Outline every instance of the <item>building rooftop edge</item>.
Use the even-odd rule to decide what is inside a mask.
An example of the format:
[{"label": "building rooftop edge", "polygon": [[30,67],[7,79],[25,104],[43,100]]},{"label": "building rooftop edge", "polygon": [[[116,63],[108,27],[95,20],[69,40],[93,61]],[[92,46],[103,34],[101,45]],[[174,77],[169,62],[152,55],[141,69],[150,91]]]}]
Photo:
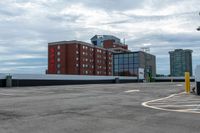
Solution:
[{"label": "building rooftop edge", "polygon": [[54,45],[62,45],[73,44],[73,43],[77,44],[86,45],[92,47],[98,48],[104,50],[108,50],[106,51],[114,52],[112,50],[103,48],[104,47],[99,47],[89,43],[81,41],[73,40],[69,41],[64,41],[52,42],[48,43],[49,46]]},{"label": "building rooftop edge", "polygon": [[177,51],[186,51],[193,52],[193,50],[189,49],[176,49],[173,51],[169,51],[169,53],[173,53]]},{"label": "building rooftop edge", "polygon": [[156,57],[156,56],[150,53],[149,53],[142,51],[128,51],[130,52],[126,52],[122,53],[124,52],[120,53],[113,53],[116,54],[121,54],[134,53],[139,53],[139,52],[151,55]]}]

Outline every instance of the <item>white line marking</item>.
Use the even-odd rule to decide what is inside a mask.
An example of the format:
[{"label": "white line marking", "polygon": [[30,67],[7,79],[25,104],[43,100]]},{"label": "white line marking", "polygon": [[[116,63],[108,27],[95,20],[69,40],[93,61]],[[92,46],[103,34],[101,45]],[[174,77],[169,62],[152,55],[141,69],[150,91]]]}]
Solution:
[{"label": "white line marking", "polygon": [[12,94],[0,93],[0,95],[9,96],[14,96],[14,94]]},{"label": "white line marking", "polygon": [[156,106],[161,107],[199,107],[200,105],[195,104],[193,105],[194,104],[188,105],[157,105],[156,103]]},{"label": "white line marking", "polygon": [[192,109],[184,109],[178,110],[180,109],[176,110],[172,109],[167,109],[159,107],[148,105],[148,103],[156,102],[159,101],[171,98],[178,95],[183,94],[186,92],[184,92],[177,94],[173,94],[167,97],[162,98],[158,99],[152,100],[145,102],[142,103],[142,106],[154,109],[166,111],[176,112],[189,113],[198,113],[199,115],[200,112],[199,112],[194,111],[199,109],[198,108]]},{"label": "white line marking", "polygon": [[184,85],[180,84],[175,85],[181,87]]},{"label": "white line marking", "polygon": [[138,92],[141,90],[127,90],[129,91],[125,91],[125,93]]}]

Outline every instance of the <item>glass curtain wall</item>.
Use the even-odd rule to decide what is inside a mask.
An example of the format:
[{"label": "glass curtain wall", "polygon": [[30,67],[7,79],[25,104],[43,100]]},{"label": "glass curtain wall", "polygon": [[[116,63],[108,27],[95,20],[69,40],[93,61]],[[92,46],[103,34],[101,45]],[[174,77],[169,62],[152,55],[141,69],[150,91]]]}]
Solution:
[{"label": "glass curtain wall", "polygon": [[138,75],[139,61],[138,53],[121,53],[119,54],[114,54],[113,59],[113,68],[114,76],[136,76]]}]

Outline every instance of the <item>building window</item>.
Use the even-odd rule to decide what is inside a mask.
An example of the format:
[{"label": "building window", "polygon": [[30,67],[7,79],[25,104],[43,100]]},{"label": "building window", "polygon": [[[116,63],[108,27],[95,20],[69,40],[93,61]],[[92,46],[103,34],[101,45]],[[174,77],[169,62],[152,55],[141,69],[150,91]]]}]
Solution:
[{"label": "building window", "polygon": [[61,66],[61,64],[57,64],[57,68],[60,68]]},{"label": "building window", "polygon": [[79,67],[79,64],[76,64],[76,67]]},{"label": "building window", "polygon": [[59,58],[57,58],[57,62],[60,62],[61,59]]},{"label": "building window", "polygon": [[85,74],[88,74],[88,71],[85,71]]},{"label": "building window", "polygon": [[57,74],[60,74],[61,73],[59,69],[57,72]]},{"label": "building window", "polygon": [[126,60],[129,56],[129,54],[124,54],[124,57]]},{"label": "building window", "polygon": [[118,59],[118,55],[114,55],[114,59]]},{"label": "building window", "polygon": [[124,58],[124,64],[128,64],[129,62],[128,58]]},{"label": "building window", "polygon": [[79,51],[76,51],[76,54],[79,54]]},{"label": "building window", "polygon": [[60,50],[60,45],[59,46],[58,44],[57,49]]},{"label": "building window", "polygon": [[76,60],[78,61],[79,59],[77,56]]}]

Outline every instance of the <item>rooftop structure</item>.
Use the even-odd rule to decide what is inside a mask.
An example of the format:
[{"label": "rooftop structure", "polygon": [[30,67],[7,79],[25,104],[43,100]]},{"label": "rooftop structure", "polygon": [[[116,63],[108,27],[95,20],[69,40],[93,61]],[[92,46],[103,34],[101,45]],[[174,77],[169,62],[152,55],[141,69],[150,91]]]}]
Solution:
[{"label": "rooftop structure", "polygon": [[120,39],[112,35],[95,35],[95,36],[91,38],[91,41],[93,45],[104,47],[103,46],[104,41],[109,40],[113,40],[115,43],[120,44],[121,44],[121,43]]},{"label": "rooftop structure", "polygon": [[110,35],[95,35],[95,36],[91,38],[91,41],[93,45],[101,47],[112,50],[114,52],[118,52],[116,53],[123,52],[131,52],[128,49],[128,45],[123,44],[120,39],[114,36]]}]

